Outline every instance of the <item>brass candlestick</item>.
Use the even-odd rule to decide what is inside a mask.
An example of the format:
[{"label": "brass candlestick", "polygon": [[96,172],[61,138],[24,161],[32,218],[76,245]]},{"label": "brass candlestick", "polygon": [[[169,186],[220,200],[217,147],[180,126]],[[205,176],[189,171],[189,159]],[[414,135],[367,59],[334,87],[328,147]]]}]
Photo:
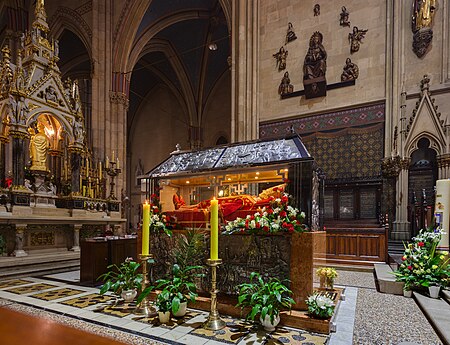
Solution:
[{"label": "brass candlestick", "polygon": [[203,325],[203,329],[214,330],[219,330],[225,327],[226,323],[221,319],[217,307],[217,293],[220,291],[216,289],[217,277],[217,267],[222,263],[222,259],[213,260],[208,258],[207,265],[211,267],[212,279],[211,281],[212,285],[210,293],[211,293],[211,310],[207,320]]},{"label": "brass candlestick", "polygon": [[[156,309],[151,305],[150,299],[148,294],[141,302],[134,311],[135,314],[149,316],[156,313]],[[153,258],[153,254],[139,254],[138,257],[141,262],[143,274],[142,287],[142,292],[149,286],[148,273],[147,267],[148,263],[147,260]]]}]

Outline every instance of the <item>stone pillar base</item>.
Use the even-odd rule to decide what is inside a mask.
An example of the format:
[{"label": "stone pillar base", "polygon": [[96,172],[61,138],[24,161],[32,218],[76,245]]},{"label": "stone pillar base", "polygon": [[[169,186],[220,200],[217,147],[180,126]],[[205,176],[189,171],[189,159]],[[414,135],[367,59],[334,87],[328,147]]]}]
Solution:
[{"label": "stone pillar base", "polygon": [[390,238],[394,240],[409,240],[411,239],[410,226],[410,222],[400,221],[396,221],[394,222],[393,223],[393,229],[390,235]]},{"label": "stone pillar base", "polygon": [[28,256],[28,252],[27,254],[24,250],[15,250],[13,254],[16,257],[23,257]]}]

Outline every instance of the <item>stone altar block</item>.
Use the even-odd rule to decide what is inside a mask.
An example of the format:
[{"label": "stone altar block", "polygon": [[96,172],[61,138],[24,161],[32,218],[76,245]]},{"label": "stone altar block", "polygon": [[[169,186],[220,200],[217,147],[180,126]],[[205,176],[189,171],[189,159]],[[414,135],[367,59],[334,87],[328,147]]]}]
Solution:
[{"label": "stone altar block", "polygon": [[[316,259],[325,258],[326,242],[326,232],[307,232],[299,234],[253,235],[245,234],[219,235],[219,257],[223,259],[223,263],[218,269],[218,287],[221,295],[233,296],[237,295],[236,285],[249,281],[250,273],[254,271],[258,272],[265,276],[275,277],[281,280],[288,279],[296,303],[293,308],[299,310],[307,310],[305,299],[313,292],[314,263]],[[151,250],[155,257],[156,263],[154,269],[155,280],[166,275],[170,274],[170,269],[174,261],[173,250],[178,236],[182,235],[184,231],[174,230],[172,239],[162,234],[155,236],[151,236]],[[206,275],[197,285],[200,291],[207,295],[210,288],[210,274]],[[205,237],[204,263],[209,256],[209,239]]]}]

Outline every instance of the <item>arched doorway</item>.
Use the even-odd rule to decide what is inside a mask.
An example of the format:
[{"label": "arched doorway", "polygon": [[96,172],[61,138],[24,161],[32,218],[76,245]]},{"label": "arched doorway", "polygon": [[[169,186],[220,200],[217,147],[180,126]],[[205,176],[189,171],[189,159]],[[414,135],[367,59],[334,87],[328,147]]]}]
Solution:
[{"label": "arched doorway", "polygon": [[430,140],[424,137],[418,141],[417,148],[411,155],[411,160],[409,168],[408,191],[408,219],[411,225],[411,237],[416,236],[419,230],[430,225],[432,221],[432,217],[434,209],[435,194],[434,189],[438,175],[437,154],[435,150],[430,147]]}]

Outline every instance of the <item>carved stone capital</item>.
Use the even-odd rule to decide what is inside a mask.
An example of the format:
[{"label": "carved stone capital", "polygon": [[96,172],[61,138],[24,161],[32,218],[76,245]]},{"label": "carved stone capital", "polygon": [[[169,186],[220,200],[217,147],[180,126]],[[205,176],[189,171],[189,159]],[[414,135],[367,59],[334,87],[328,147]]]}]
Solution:
[{"label": "carved stone capital", "polygon": [[110,100],[112,103],[121,104],[127,109],[128,109],[129,105],[129,100],[126,94],[119,92],[110,91]]},{"label": "carved stone capital", "polygon": [[437,158],[438,167],[441,168],[445,167],[449,167],[450,165],[450,154],[442,154],[444,155],[439,155]]},{"label": "carved stone capital", "polygon": [[397,156],[393,157],[388,157],[384,158],[381,164],[381,169],[383,177],[388,178],[397,177],[402,169],[401,164],[401,160],[400,156]]}]

